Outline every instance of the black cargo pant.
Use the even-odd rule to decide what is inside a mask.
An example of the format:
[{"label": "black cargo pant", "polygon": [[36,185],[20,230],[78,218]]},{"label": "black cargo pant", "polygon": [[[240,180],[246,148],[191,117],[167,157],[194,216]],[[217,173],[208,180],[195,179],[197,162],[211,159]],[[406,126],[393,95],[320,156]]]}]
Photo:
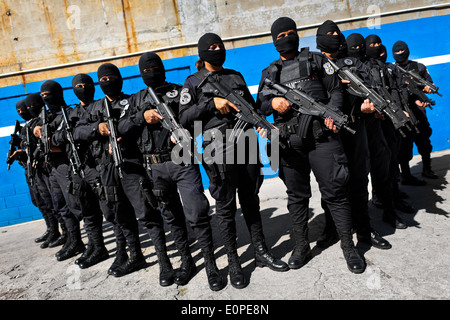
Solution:
[{"label": "black cargo pant", "polygon": [[305,138],[300,138],[295,134],[290,136],[290,148],[280,149],[280,164],[279,175],[287,188],[288,202],[287,206],[293,222],[293,227],[299,230],[307,228],[309,203],[311,195],[310,175],[312,171],[318,183],[323,205],[327,207],[330,212],[338,231],[349,232],[352,227],[351,209],[348,192],[349,171],[347,158],[339,135],[325,130],[321,138],[315,139],[311,133]]},{"label": "black cargo pant", "polygon": [[71,173],[71,181],[69,189],[69,193],[73,195],[78,201],[78,205],[80,212],[89,241],[92,241],[99,245],[103,245],[103,216],[105,216],[105,220],[114,222],[114,215],[108,207],[106,199],[101,181],[99,172],[93,167],[87,165],[83,167],[84,178],[77,174]]},{"label": "black cargo pant", "polygon": [[69,167],[65,159],[66,156],[62,154],[52,155],[51,166],[51,170],[49,174],[49,180],[54,200],[54,205],[61,216],[68,231],[68,232],[77,231],[80,229],[80,223],[81,217],[75,215],[79,212],[75,210],[71,211],[71,206],[75,206],[76,202],[73,196],[69,194],[68,189],[69,174],[68,167]]},{"label": "black cargo pant", "polygon": [[[42,173],[38,173],[36,168],[35,171],[32,183],[28,177],[26,168],[25,170],[26,180],[28,185],[31,199],[32,203],[38,208],[41,213],[48,228],[50,228],[51,223],[57,224],[57,220],[54,216],[52,210],[53,210],[52,201],[51,195],[46,183],[41,180],[45,178],[42,176]],[[49,176],[46,176],[47,181]]]},{"label": "black cargo pant", "polygon": [[126,159],[123,168],[123,179],[121,180],[121,184],[124,193],[133,208],[135,216],[134,219],[137,220],[140,225],[147,229],[148,234],[154,245],[157,247],[166,245],[166,240],[162,215],[156,206],[149,201],[143,190],[144,186],[149,184],[148,177],[145,169],[139,161],[135,159]]},{"label": "black cargo pant", "polygon": [[366,127],[369,146],[371,170],[370,170],[372,182],[372,186],[384,207],[384,210],[393,210],[393,199],[392,176],[391,169],[392,171],[392,153],[383,131],[381,124],[381,121],[390,121],[373,118],[366,118]]},{"label": "black cargo pant", "polygon": [[118,171],[112,162],[108,162],[104,163],[100,163],[97,167],[103,187],[106,205],[102,207],[102,210],[106,220],[113,224],[113,229],[116,240],[118,246],[124,246],[128,244],[129,247],[134,247],[139,241],[139,234],[138,225],[132,204],[127,197],[122,186],[122,182],[119,176]]},{"label": "black cargo pant", "polygon": [[370,221],[368,209],[368,188],[370,168],[370,156],[365,120],[361,118],[357,118],[355,122],[348,125],[357,132],[353,135],[347,131],[341,131],[341,138],[348,161],[349,175],[349,196],[351,207],[353,223],[354,223],[358,234],[365,234],[370,233]]},{"label": "black cargo pant", "polygon": [[150,173],[153,186],[153,192],[157,199],[162,210],[164,216],[173,234],[175,243],[178,248],[182,248],[188,246],[186,225],[185,221],[187,220],[194,232],[201,249],[213,248],[212,230],[210,224],[210,218],[209,214],[210,206],[209,202],[204,193],[202,181],[199,166],[195,164],[189,165],[180,165],[170,161],[163,162],[165,163],[152,164]]},{"label": "black cargo pant", "polygon": [[412,159],[413,155],[413,144],[415,143],[418,151],[421,156],[425,166],[429,161],[431,152],[432,152],[432,147],[430,138],[432,133],[432,128],[431,128],[426,115],[426,110],[420,107],[415,106],[411,106],[411,109],[414,114],[419,122],[417,126],[419,133],[414,132],[407,132],[406,137],[402,138],[401,143],[401,147],[399,153],[398,159],[400,163],[408,163]]}]

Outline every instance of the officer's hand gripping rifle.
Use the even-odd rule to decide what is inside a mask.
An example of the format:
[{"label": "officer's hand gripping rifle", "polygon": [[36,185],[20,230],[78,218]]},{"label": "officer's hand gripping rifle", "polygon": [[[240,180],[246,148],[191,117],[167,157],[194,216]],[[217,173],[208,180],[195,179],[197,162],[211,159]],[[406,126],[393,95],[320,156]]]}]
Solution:
[{"label": "officer's hand gripping rifle", "polygon": [[15,160],[15,158],[11,158],[11,157],[16,150],[16,149],[20,144],[20,139],[18,135],[19,131],[20,133],[21,128],[20,124],[18,120],[16,120],[14,130],[11,136],[10,143],[9,141],[10,146],[9,150],[7,154],[7,158],[6,161],[8,165],[6,170],[10,170],[11,163],[12,164]]},{"label": "officer's hand gripping rifle", "polygon": [[114,164],[118,171],[119,177],[123,179],[123,174],[122,170],[123,164],[123,159],[120,146],[118,141],[119,135],[118,137],[117,120],[113,116],[110,104],[107,97],[105,97],[104,100],[106,120],[108,128],[110,132],[109,137],[109,141],[111,148]]},{"label": "officer's hand gripping rifle", "polygon": [[292,108],[300,113],[308,115],[321,117],[322,119],[326,119],[329,117],[333,120],[333,124],[339,129],[343,128],[352,134],[357,132],[348,126],[348,116],[342,112],[337,110],[332,110],[322,103],[314,99],[304,92],[298,89],[293,89],[284,85],[276,83],[266,77],[264,84],[270,89],[274,90],[276,94],[280,95],[290,102]]},{"label": "officer's hand gripping rifle", "polygon": [[401,129],[404,126],[411,130],[407,123],[409,120],[402,110],[395,103],[390,100],[387,100],[383,97],[375,90],[365,85],[363,81],[347,67],[340,67],[335,63],[329,59],[328,60],[333,68],[338,74],[339,78],[350,82],[347,91],[351,94],[367,99],[373,104],[377,112],[386,115],[391,121],[395,129],[399,131],[403,137],[405,135]]},{"label": "officer's hand gripping rifle", "polygon": [[[238,120],[229,137],[229,140],[234,142],[238,140],[244,129],[247,124],[250,124],[256,128],[260,127],[265,130],[268,139],[271,140],[272,130],[279,130],[276,127],[255,111],[254,107],[248,102],[238,93],[225,84],[224,83],[220,83],[209,74],[201,90],[206,94],[210,94],[227,100],[235,105],[240,111],[234,114]],[[284,147],[284,146],[281,142],[279,146]]]},{"label": "officer's hand gripping rifle", "polygon": [[428,86],[430,88],[431,92],[437,94],[442,98],[442,94],[438,93],[439,87],[437,87],[432,83],[424,79],[414,71],[410,70],[406,70],[400,66],[398,64],[397,66],[400,71],[401,71],[404,76],[408,77],[415,82],[418,86],[422,86],[424,87]]},{"label": "officer's hand gripping rifle", "polygon": [[162,117],[162,123],[163,127],[170,131],[171,134],[176,143],[189,143],[192,139],[190,133],[183,128],[177,121],[173,113],[173,112],[168,105],[160,100],[152,88],[148,86],[148,92],[152,101],[152,104],[156,106],[158,112]]},{"label": "officer's hand gripping rifle", "polygon": [[61,108],[64,124],[65,122],[65,129],[67,136],[71,149],[71,154],[69,160],[74,174],[78,174],[81,176],[80,177],[84,178],[84,171],[82,168],[82,164],[79,155],[78,151],[73,135],[73,128],[70,123],[68,117],[67,113],[64,107]]}]

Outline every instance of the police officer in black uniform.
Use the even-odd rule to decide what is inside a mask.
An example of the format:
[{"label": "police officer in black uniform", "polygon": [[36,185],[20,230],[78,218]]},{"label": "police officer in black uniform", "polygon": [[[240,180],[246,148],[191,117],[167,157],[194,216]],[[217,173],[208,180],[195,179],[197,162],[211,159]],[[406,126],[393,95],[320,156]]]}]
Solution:
[{"label": "police officer in black uniform", "polygon": [[[68,238],[63,247],[55,255],[58,261],[63,261],[85,250],[85,246],[81,238],[80,223],[81,218],[78,214],[78,204],[77,199],[68,193],[69,160],[67,154],[67,139],[62,143],[60,137],[63,119],[62,120],[61,108],[65,108],[69,114],[71,109],[67,106],[64,100],[62,87],[58,82],[51,80],[47,80],[41,86],[41,95],[45,103],[48,107],[48,136],[50,145],[50,149],[47,166],[50,171],[49,175],[50,179],[51,187],[56,197],[56,202],[67,229]],[[42,122],[34,128],[34,133],[36,137],[41,138]]]},{"label": "police officer in black uniform", "polygon": [[[384,239],[371,227],[368,206],[368,185],[369,181],[368,177],[370,170],[370,156],[366,129],[365,124],[365,118],[369,117],[373,117],[374,107],[369,100],[350,94],[346,89],[344,92],[344,101],[342,111],[346,113],[351,120],[350,127],[356,131],[354,135],[345,130],[340,133],[344,149],[348,159],[349,177],[349,183],[348,183],[353,222],[356,230],[358,240],[372,244],[375,248],[386,249],[392,248],[390,243]],[[336,23],[330,20],[326,20],[318,29],[316,39],[318,49],[341,68],[349,68],[355,72],[370,88],[372,85],[372,79],[369,71],[365,65],[356,57],[348,57],[347,50],[348,42],[342,50],[345,39]],[[332,243],[334,226],[331,215],[326,205],[322,205],[325,211],[326,223],[325,232],[325,238],[317,241],[318,247],[325,247]],[[352,40],[349,44],[353,47]],[[347,84],[343,83],[344,89]]]},{"label": "police officer in black uniform", "polygon": [[[135,209],[125,193],[123,177],[123,172],[131,168],[138,168],[132,162],[128,168],[126,163],[121,167],[116,167],[110,149],[109,137],[111,133],[108,127],[105,102],[110,104],[113,119],[118,120],[129,106],[129,95],[122,93],[123,80],[118,67],[110,63],[101,64],[97,71],[98,80],[105,97],[94,102],[88,114],[78,122],[75,132],[76,139],[89,141],[91,153],[95,160],[102,184],[107,205],[103,212],[106,220],[112,223],[117,247],[115,259],[108,270],[108,274],[119,277],[144,268],[146,264],[141,248],[139,236],[139,229],[134,210]],[[133,143],[121,137],[117,137],[120,141],[119,149],[122,154],[124,160],[135,157],[137,151],[133,147]],[[139,189],[139,180],[134,182]],[[144,205],[136,201],[135,206]],[[126,249],[128,245],[129,257]]]},{"label": "police officer in black uniform", "polygon": [[[69,191],[79,202],[79,213],[83,219],[88,241],[87,249],[83,253],[75,262],[82,270],[109,258],[109,254],[105,246],[103,234],[103,218],[102,211],[108,211],[107,203],[103,193],[100,177],[95,164],[95,160],[92,155],[88,142],[79,139],[75,139],[75,130],[76,126],[81,119],[88,115],[94,101],[95,89],[93,79],[87,74],[82,73],[74,76],[72,80],[72,86],[75,94],[80,101],[74,108],[68,116],[68,120],[72,128],[74,139],[81,165],[78,172],[73,169],[69,170],[70,176],[70,186]],[[64,129],[60,139],[66,139],[66,133]],[[72,156],[73,149],[69,149],[69,157]]]},{"label": "police officer in black uniform", "polygon": [[[418,179],[411,174],[409,166],[409,162],[412,158],[412,153],[413,143],[416,143],[418,151],[422,158],[422,176],[426,178],[433,179],[438,178],[431,168],[431,155],[432,147],[430,139],[432,132],[426,113],[426,107],[430,103],[426,101],[420,101],[419,97],[410,94],[408,101],[411,110],[414,114],[418,121],[418,133],[409,134],[402,140],[401,157],[400,165],[402,173],[402,184],[409,185],[424,185],[425,181]],[[393,46],[392,50],[394,58],[396,62],[395,64],[400,66],[407,71],[414,71],[427,81],[433,83],[432,79],[425,65],[408,59],[410,53],[408,45],[402,41],[397,41]],[[429,87],[418,88],[427,93],[431,93]],[[408,81],[406,78],[404,81]]]},{"label": "police officer in black uniform", "polygon": [[[34,169],[30,170],[33,172],[28,172],[26,147],[28,143],[26,133],[32,119],[33,118],[29,112],[26,103],[26,98],[19,100],[16,104],[16,109],[19,116],[26,121],[23,125],[19,134],[20,141],[17,150],[13,153],[8,161],[13,160],[13,161],[17,160],[20,166],[24,167],[26,180],[28,187],[32,204],[38,208],[42,215],[46,224],[47,229],[42,235],[35,239],[36,244],[46,240],[49,234],[49,226],[48,221],[49,209],[47,204],[43,200],[39,192],[34,175]],[[30,138],[31,140],[32,132],[29,132]],[[30,150],[34,152],[34,147]],[[32,160],[32,153],[31,158]]]},{"label": "police officer in black uniform", "polygon": [[[47,168],[43,162],[43,157],[39,151],[39,139],[34,136],[33,129],[40,120],[39,116],[42,109],[45,105],[40,93],[31,93],[26,97],[25,101],[28,111],[32,118],[26,125],[29,130],[29,140],[23,142],[29,144],[32,155],[34,175],[38,191],[42,199],[42,204],[46,209],[42,209],[47,213],[44,217],[48,230],[48,234],[40,246],[42,248],[53,247],[60,244],[61,236],[58,225],[60,219],[60,215],[58,212],[58,207],[54,205],[54,196],[50,186],[49,175]],[[24,132],[24,137],[26,137],[26,132]],[[24,144],[22,148],[27,148]],[[65,225],[63,231],[65,233]]]},{"label": "police officer in black uniform", "polygon": [[[204,192],[198,164],[186,163],[177,163],[176,159],[172,159],[174,145],[170,128],[163,127],[161,123],[162,117],[156,108],[156,103],[148,92],[148,87],[133,95],[131,106],[126,117],[122,118],[119,124],[119,130],[123,135],[132,134],[138,142],[139,148],[143,155],[143,164],[147,170],[154,194],[173,235],[175,244],[181,256],[181,265],[173,280],[169,280],[173,273],[171,263],[167,256],[165,240],[162,234],[159,243],[155,241],[155,248],[161,270],[160,275],[160,283],[165,286],[174,282],[179,285],[185,285],[195,273],[196,268],[189,248],[185,218],[189,222],[198,240],[200,247],[204,250],[212,250],[213,244],[209,213],[210,206]],[[139,60],[139,67],[142,79],[147,86],[151,88],[161,102],[166,104],[177,121],[181,86],[165,82],[165,69],[162,61],[156,53],[148,52],[142,55]],[[211,290],[220,290],[222,287],[221,283],[213,283]],[[190,147],[192,141],[184,141]],[[146,192],[153,192],[149,187]],[[174,131],[175,135],[180,134]]]},{"label": "police officer in black uniform", "polygon": [[[368,139],[370,152],[372,184],[376,194],[383,206],[383,220],[396,229],[405,229],[407,226],[401,217],[396,211],[394,207],[394,193],[392,182],[397,172],[394,164],[399,142],[399,133],[393,130],[393,125],[388,118],[375,118],[367,119],[366,127],[368,131]],[[385,63],[381,60],[382,44],[381,39],[376,35],[369,35],[364,39],[366,51],[366,58],[365,63],[369,69],[377,87],[385,87],[391,97],[384,97],[391,100],[401,106],[401,98],[399,95],[399,90],[395,90],[397,84],[394,79],[390,76]],[[383,91],[378,91],[383,96]]]},{"label": "police officer in black uniform", "polygon": [[[308,238],[308,206],[311,195],[310,180],[310,171],[312,170],[318,182],[322,199],[332,214],[341,242],[341,246],[350,271],[356,273],[364,272],[365,264],[354,246],[352,238],[352,221],[350,204],[347,191],[348,173],[347,159],[339,136],[331,118],[325,120],[301,114],[293,109],[287,100],[263,89],[264,78],[290,86],[299,87],[314,98],[325,103],[328,107],[339,110],[343,103],[343,95],[338,77],[324,55],[316,52],[310,52],[308,47],[298,51],[299,39],[295,22],[291,18],[281,17],[272,24],[271,31],[275,47],[281,57],[264,70],[260,83],[257,103],[262,113],[267,116],[273,114],[275,124],[280,130],[280,139],[289,147],[280,149],[280,164],[279,175],[287,187],[288,207],[293,222],[292,237],[295,241],[294,249],[289,260],[289,266],[294,269],[301,268],[311,256],[311,251]],[[334,36],[335,42],[339,44],[339,36]]]},{"label": "police officer in black uniform", "polygon": [[[55,139],[62,125],[62,121],[61,108],[70,109],[66,104],[64,100],[62,87],[58,82],[51,80],[47,80],[41,86],[41,95],[44,102],[48,107],[48,136],[50,147],[48,154],[48,161],[45,165],[49,171],[49,177],[51,188],[54,193],[55,199],[54,203],[60,213],[67,231],[68,236],[62,248],[55,255],[58,261],[65,260],[85,250],[85,245],[81,239],[80,222],[80,217],[75,215],[76,200],[68,192],[67,183],[69,172],[69,160],[67,156],[65,144],[61,144]],[[34,127],[33,132],[35,136],[41,139],[43,119],[40,119],[40,122]]]},{"label": "police officer in black uniform", "polygon": [[[198,72],[188,77],[185,82],[182,91],[180,101],[180,124],[191,131],[194,126],[194,122],[200,119],[204,136],[204,147],[210,149],[212,161],[204,161],[203,165],[210,181],[209,190],[211,195],[216,201],[216,215],[220,232],[228,258],[230,281],[235,288],[242,288],[247,285],[247,281],[242,271],[237,250],[237,238],[235,220],[236,208],[236,190],[239,197],[243,215],[250,233],[252,243],[255,250],[255,257],[256,265],[261,267],[266,266],[275,271],[285,271],[289,269],[286,263],[273,257],[266,245],[261,218],[258,193],[264,177],[260,174],[261,164],[257,161],[251,163],[247,157],[243,164],[227,163],[224,150],[228,147],[237,149],[237,144],[227,142],[225,130],[233,128],[237,121],[235,116],[236,106],[227,100],[203,92],[201,85],[210,73],[217,80],[242,93],[245,100],[254,106],[254,101],[241,74],[233,70],[223,68],[226,52],[222,39],[214,33],[206,33],[198,40],[198,51],[200,59],[197,63]],[[208,274],[215,273],[218,282],[219,274],[214,262],[213,250],[202,250],[205,260]],[[252,128],[255,139],[256,134]]]}]

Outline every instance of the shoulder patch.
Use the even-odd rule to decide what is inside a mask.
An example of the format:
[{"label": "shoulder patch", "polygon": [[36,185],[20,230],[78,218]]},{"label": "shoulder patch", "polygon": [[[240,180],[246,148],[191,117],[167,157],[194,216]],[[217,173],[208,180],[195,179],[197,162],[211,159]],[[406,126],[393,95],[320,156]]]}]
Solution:
[{"label": "shoulder patch", "polygon": [[168,98],[172,99],[178,96],[178,90],[174,89],[175,90],[169,91],[167,92],[166,95]]},{"label": "shoulder patch", "polygon": [[324,71],[325,69],[326,74],[331,75],[333,75],[335,71],[334,69],[329,62],[327,62],[323,65]]},{"label": "shoulder patch", "polygon": [[119,102],[120,104],[120,105],[124,106],[128,104],[128,100],[126,99],[124,99]]},{"label": "shoulder patch", "polygon": [[349,66],[353,65],[353,61],[351,59],[347,58],[345,58],[344,61],[345,65]]},{"label": "shoulder patch", "polygon": [[192,98],[189,92],[189,89],[187,88],[183,88],[181,91],[180,99],[180,103],[181,105],[185,105],[191,102]]}]

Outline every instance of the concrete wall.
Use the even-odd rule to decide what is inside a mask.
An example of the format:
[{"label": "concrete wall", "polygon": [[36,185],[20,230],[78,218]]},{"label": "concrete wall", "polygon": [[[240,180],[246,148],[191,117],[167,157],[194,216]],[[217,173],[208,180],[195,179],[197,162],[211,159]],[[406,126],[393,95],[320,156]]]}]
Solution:
[{"label": "concrete wall", "polygon": [[[144,87],[136,64],[142,51],[182,44],[193,44],[180,48],[158,50],[158,54],[164,59],[168,81],[182,84],[187,76],[195,71],[197,56],[196,41],[204,32],[211,31],[228,38],[252,34],[258,35],[241,39],[226,41],[227,55],[226,67],[239,70],[251,88],[258,84],[262,69],[278,56],[267,33],[273,20],[282,15],[290,16],[296,20],[299,27],[319,23],[326,19],[335,20],[375,13],[368,10],[370,1],[249,1],[242,2],[234,1],[114,1],[30,1],[0,1],[0,14],[1,18],[0,43],[0,155],[6,158],[10,133],[15,120],[19,118],[14,107],[16,101],[32,92],[38,92],[42,83],[48,79],[54,79],[63,86],[66,102],[70,104],[78,102],[71,87],[72,76],[80,72],[89,73],[96,81],[96,70],[103,61],[95,60],[89,63],[85,60],[106,58],[120,67],[124,80],[124,93],[133,94]],[[432,143],[436,151],[450,148],[450,127],[447,108],[450,94],[450,82],[446,80],[450,72],[450,44],[447,33],[450,28],[450,9],[439,9],[392,15],[375,20],[363,19],[338,25],[346,36],[353,32],[359,32],[365,36],[372,33],[379,34],[388,49],[400,38],[410,44],[411,58],[425,61],[435,83],[440,86],[444,97],[431,96],[436,100],[435,109],[428,112],[429,120],[433,128]],[[6,170],[6,161],[0,158],[0,226],[42,218],[39,211],[31,204],[23,170],[17,163],[12,164],[10,172]],[[377,3],[381,13],[409,7],[420,7],[440,1],[413,1],[406,4],[399,1],[390,1],[383,4]],[[315,51],[315,27],[300,29],[300,47],[308,46]],[[70,63],[81,62],[75,66],[62,66],[49,70],[9,76],[4,75],[12,72]],[[77,26],[72,5],[80,6],[80,29],[72,28]],[[96,98],[102,97],[101,91],[96,84]],[[266,171],[266,176],[273,176],[272,172]],[[393,60],[388,51],[388,62]]]}]

